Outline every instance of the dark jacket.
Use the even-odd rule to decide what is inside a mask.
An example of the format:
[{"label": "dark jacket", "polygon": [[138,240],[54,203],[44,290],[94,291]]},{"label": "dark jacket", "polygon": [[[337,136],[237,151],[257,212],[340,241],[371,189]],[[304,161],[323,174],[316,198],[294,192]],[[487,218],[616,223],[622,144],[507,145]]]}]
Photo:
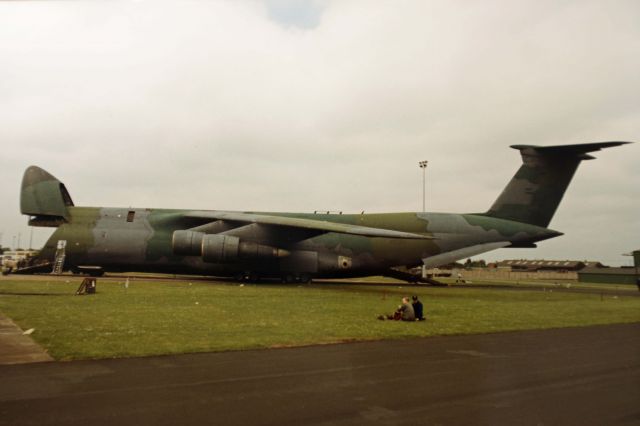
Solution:
[{"label": "dark jacket", "polygon": [[424,318],[423,313],[423,304],[418,300],[414,302],[413,301],[412,306],[415,314],[415,318],[420,319]]}]

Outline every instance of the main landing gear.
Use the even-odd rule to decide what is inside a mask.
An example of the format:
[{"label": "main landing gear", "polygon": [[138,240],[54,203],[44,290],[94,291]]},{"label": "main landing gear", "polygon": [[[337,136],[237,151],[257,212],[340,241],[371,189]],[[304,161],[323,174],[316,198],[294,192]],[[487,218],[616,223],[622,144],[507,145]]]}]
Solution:
[{"label": "main landing gear", "polygon": [[236,275],[236,280],[240,282],[242,282],[255,283],[260,282],[261,278],[257,273],[247,271]]},{"label": "main landing gear", "polygon": [[[307,284],[311,282],[312,278],[310,274],[304,273],[287,273],[280,276],[281,283],[289,283],[287,284],[298,283]],[[240,282],[255,283],[260,282],[262,278],[259,274],[254,272],[247,271],[236,275],[236,280]]]},{"label": "main landing gear", "polygon": [[312,278],[310,274],[303,273],[299,274],[296,274],[291,273],[283,275],[281,279],[283,283],[300,283],[307,284],[311,282]]}]

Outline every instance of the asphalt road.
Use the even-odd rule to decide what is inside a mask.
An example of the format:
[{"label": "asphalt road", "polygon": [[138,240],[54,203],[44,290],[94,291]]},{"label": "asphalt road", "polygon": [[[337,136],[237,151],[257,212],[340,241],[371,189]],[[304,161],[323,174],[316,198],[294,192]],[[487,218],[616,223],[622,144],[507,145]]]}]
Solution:
[{"label": "asphalt road", "polygon": [[435,338],[252,351],[126,359],[46,363],[0,366],[0,425],[48,425],[71,424],[94,425],[170,425],[215,424],[287,425],[294,424],[332,425],[356,424],[379,425],[640,425],[640,324]]}]

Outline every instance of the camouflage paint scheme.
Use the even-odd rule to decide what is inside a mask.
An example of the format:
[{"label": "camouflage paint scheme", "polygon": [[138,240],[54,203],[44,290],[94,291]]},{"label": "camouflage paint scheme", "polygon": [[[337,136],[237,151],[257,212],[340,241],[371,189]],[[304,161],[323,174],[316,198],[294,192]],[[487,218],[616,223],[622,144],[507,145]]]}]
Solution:
[{"label": "camouflage paint scheme", "polygon": [[49,173],[35,166],[27,168],[22,183],[21,212],[30,216],[30,225],[58,227],[41,251],[39,262],[53,261],[58,240],[67,241],[65,269],[99,268],[103,271],[129,271],[230,276],[246,275],[308,280],[312,277],[352,277],[378,274],[389,275],[393,268],[425,265],[433,267],[501,247],[535,247],[536,242],[561,235],[547,227],[580,161],[593,158],[585,153],[622,144],[626,142],[603,142],[549,147],[513,146],[522,152],[523,164],[496,201],[486,213],[464,214],[431,213],[342,214],[270,213],[123,208],[75,207],[64,185]]}]

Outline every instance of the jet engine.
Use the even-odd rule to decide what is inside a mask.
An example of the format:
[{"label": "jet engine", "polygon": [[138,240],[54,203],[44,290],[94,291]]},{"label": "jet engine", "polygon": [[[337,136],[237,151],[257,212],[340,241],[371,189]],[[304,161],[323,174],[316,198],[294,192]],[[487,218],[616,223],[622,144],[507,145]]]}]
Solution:
[{"label": "jet engine", "polygon": [[288,256],[290,252],[286,250],[275,247],[260,244],[250,241],[241,240],[239,237],[221,234],[206,234],[201,232],[185,230],[178,230],[173,233],[172,246],[174,254],[186,256],[201,256],[203,261],[211,263],[221,263],[232,262],[239,259],[254,258],[280,258]]},{"label": "jet engine", "polygon": [[185,230],[178,230],[173,233],[172,242],[172,247],[174,254],[185,256],[200,256],[202,251],[202,241],[205,234],[201,232],[197,232]]}]

